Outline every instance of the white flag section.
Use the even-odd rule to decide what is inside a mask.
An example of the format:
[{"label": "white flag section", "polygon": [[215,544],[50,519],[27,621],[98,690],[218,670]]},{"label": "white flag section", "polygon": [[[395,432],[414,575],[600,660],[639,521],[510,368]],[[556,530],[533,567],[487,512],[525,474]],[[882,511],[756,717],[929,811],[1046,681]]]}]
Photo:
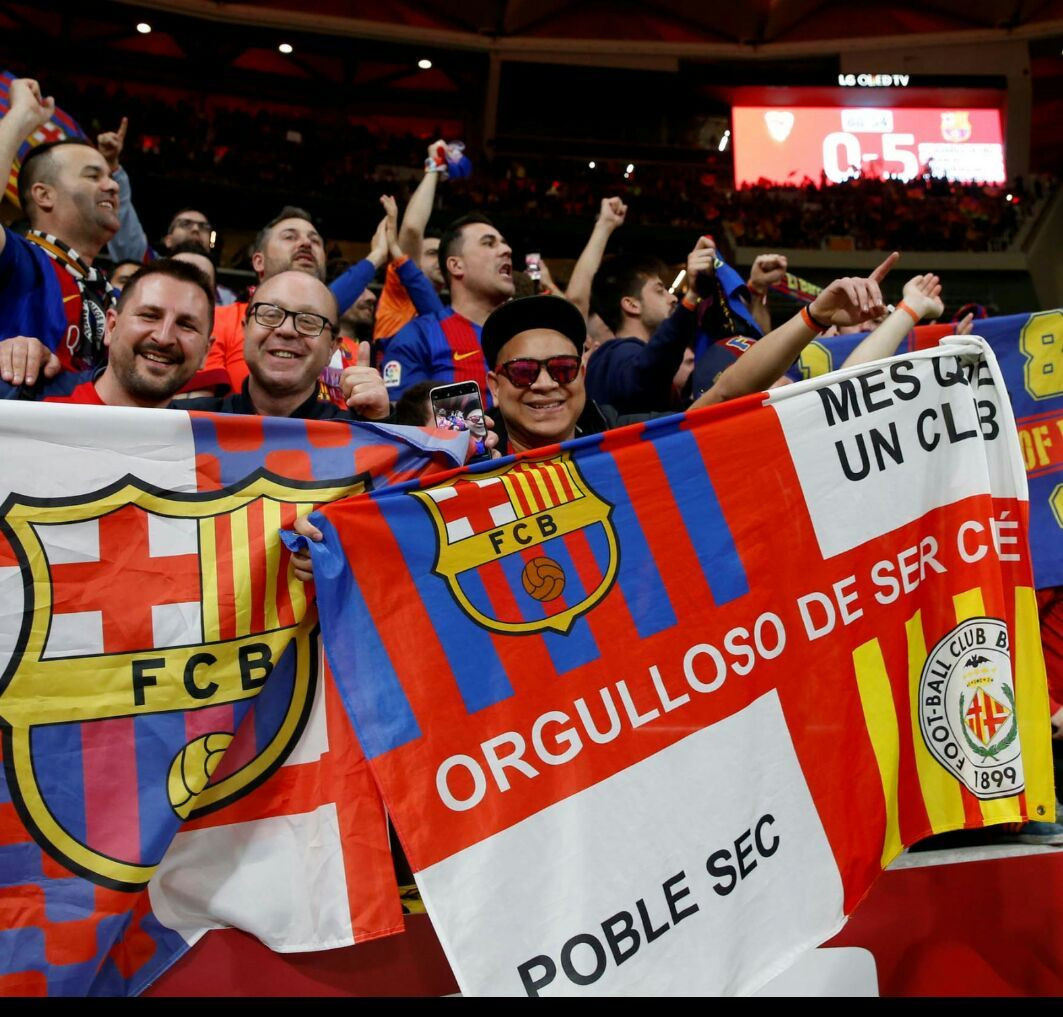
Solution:
[{"label": "white flag section", "polygon": [[[451,479],[446,495],[396,492],[329,505],[320,513],[335,591],[317,575],[325,649],[462,992],[475,995],[745,994],[755,992],[806,950],[834,935],[884,867],[909,844],[937,832],[1054,815],[1046,693],[1026,535],[1026,490],[1014,428],[991,352],[980,341],[968,340],[785,388],[769,398],[571,442],[557,457],[484,467],[475,484]],[[513,498],[513,521],[490,515],[500,496],[498,479],[506,491],[541,491],[533,514]],[[334,659],[331,638],[353,630],[372,634],[352,660]],[[527,568],[540,568],[564,591],[550,611]],[[577,498],[547,500],[553,478],[563,474]],[[441,509],[456,505],[468,526],[456,537]]]},{"label": "white flag section", "polygon": [[[840,875],[795,754],[777,694],[770,692],[736,715],[686,737],[653,756],[416,875],[429,913],[447,915],[446,929],[436,928],[449,958],[463,958],[461,987],[472,994],[742,994],[756,989],[841,925],[843,892]],[[540,922],[507,922],[506,935],[486,935],[482,926],[504,920],[502,915],[540,917]],[[745,768],[740,763],[751,744],[760,747],[755,761]],[[512,876],[497,882],[484,876],[501,868]]]}]

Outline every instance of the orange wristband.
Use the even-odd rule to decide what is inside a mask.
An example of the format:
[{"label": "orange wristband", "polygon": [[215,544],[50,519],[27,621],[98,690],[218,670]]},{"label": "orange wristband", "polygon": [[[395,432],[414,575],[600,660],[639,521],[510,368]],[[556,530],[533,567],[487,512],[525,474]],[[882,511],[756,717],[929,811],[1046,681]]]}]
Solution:
[{"label": "orange wristband", "polygon": [[821,324],[814,319],[807,306],[803,306],[800,311],[800,315],[805,325],[811,330],[819,334],[823,333],[830,326]]},{"label": "orange wristband", "polygon": [[[695,311],[701,299],[694,293],[692,291],[688,291],[684,296],[681,302],[682,306],[688,310]],[[693,295],[693,300],[692,302],[688,299]]]},{"label": "orange wristband", "polygon": [[897,310],[901,310],[908,314],[912,319],[914,324],[918,324],[921,318],[903,299],[896,307]]}]

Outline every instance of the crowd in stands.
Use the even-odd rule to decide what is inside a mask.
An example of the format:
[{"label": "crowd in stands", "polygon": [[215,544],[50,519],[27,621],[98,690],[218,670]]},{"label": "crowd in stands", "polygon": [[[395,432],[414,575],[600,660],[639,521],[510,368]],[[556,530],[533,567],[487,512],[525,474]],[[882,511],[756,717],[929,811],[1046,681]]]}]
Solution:
[{"label": "crowd in stands", "polygon": [[[431,426],[439,419],[430,398],[434,388],[475,383],[494,419],[480,453],[520,452],[693,407],[707,406],[786,383],[801,350],[815,338],[837,330],[867,333],[845,363],[859,364],[891,355],[916,323],[943,316],[940,278],[931,273],[888,281],[904,298],[891,308],[882,292],[900,255],[888,252],[873,271],[806,288],[783,321],[771,321],[765,297],[772,288],[801,289],[785,257],[769,250],[755,258],[747,277],[728,264],[704,224],[720,221],[745,243],[780,242],[779,220],[807,232],[813,219],[881,246],[889,222],[902,229],[934,220],[953,249],[1015,226],[1005,213],[974,226],[994,199],[989,191],[931,183],[859,182],[849,189],[794,188],[783,195],[713,188],[691,173],[652,176],[608,196],[522,170],[494,180],[476,173],[463,182],[468,167],[441,138],[420,149],[401,200],[382,194],[367,257],[329,277],[325,240],[307,208],[313,187],[292,186],[292,205],[262,208],[251,256],[257,286],[243,301],[221,293],[210,275],[209,210],[173,207],[168,230],[157,250],[139,227],[128,187],[137,162],[127,158],[126,126],[104,124],[96,144],[71,139],[38,145],[21,162],[18,185],[26,231],[0,230],[0,397],[334,420],[368,420]],[[595,224],[563,289],[548,271],[519,273],[494,212],[536,219],[551,214],[592,218]],[[681,285],[652,250],[610,256],[611,238],[638,214],[660,221],[672,201],[689,209],[671,222],[692,228]],[[10,165],[21,143],[50,119],[55,105],[31,79],[12,83],[10,111],[0,120],[0,165]],[[427,228],[459,191],[477,206],[454,219],[433,239]],[[232,138],[214,168],[221,173],[230,150],[250,180],[277,169],[251,165]],[[98,264],[109,247],[113,262],[132,261],[119,293]],[[1041,823],[1043,836],[1063,841],[1063,828]],[[299,182],[322,179],[303,162]],[[882,229],[855,223],[860,208]],[[970,317],[940,333],[969,330]],[[368,144],[351,159],[373,159]],[[348,158],[347,149],[335,144],[334,160]],[[383,272],[379,298],[369,285]],[[832,208],[826,193],[845,195]]]},{"label": "crowd in stands", "polygon": [[[1040,179],[1016,180],[1004,187],[967,184],[927,177],[907,182],[894,179],[860,178],[831,186],[825,179],[782,186],[764,181],[736,189],[731,170],[731,153],[710,150],[695,164],[642,162],[628,174],[625,160],[598,160],[592,170],[584,160],[529,155],[493,158],[476,153],[476,173],[439,193],[435,212],[444,220],[477,208],[508,222],[530,217],[547,222],[594,216],[601,193],[617,194],[632,208],[629,223],[699,229],[728,241],[731,245],[818,248],[838,238],[851,239],[854,249],[996,251],[1006,249],[1052,183]],[[385,190],[404,204],[418,181],[412,172],[427,139],[408,134],[380,133],[338,114],[312,116],[266,108],[255,112],[213,104],[77,83],[58,78],[61,87],[71,90],[70,109],[92,136],[112,127],[118,111],[134,125],[123,163],[132,175],[241,188],[251,179],[262,190],[296,190],[306,199],[343,199],[361,203],[371,215],[369,193]],[[226,222],[221,225],[250,227],[254,224]]]}]

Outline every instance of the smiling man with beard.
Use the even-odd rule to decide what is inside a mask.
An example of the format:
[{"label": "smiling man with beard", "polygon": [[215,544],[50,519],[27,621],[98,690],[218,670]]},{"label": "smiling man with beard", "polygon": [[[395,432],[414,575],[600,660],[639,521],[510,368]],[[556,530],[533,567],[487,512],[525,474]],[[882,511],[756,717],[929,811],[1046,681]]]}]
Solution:
[{"label": "smiling man with beard", "polygon": [[24,338],[39,382],[31,386],[12,386],[0,381],[0,398],[38,400],[79,404],[155,408],[165,407],[203,364],[209,345],[214,312],[214,291],[206,276],[193,265],[174,259],[161,259],[141,268],[127,283],[114,307],[106,312],[103,342],[108,352],[107,367],[80,372],[60,372],[50,380],[44,380],[58,364],[57,357],[35,338]]}]

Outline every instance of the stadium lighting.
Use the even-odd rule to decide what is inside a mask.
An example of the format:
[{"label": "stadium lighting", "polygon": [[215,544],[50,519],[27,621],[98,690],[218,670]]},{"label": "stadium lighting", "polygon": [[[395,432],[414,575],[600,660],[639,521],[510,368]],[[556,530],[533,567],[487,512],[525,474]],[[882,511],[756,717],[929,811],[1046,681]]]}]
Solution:
[{"label": "stadium lighting", "polygon": [[1014,194],[1008,193],[1006,196],[1006,200],[1007,202],[1011,202],[1014,200],[1013,195]]},{"label": "stadium lighting", "polygon": [[425,70],[431,69],[433,65],[431,59],[423,58],[419,60],[417,65],[420,69]]},{"label": "stadium lighting", "polygon": [[592,170],[596,168],[596,161],[592,160],[588,162],[588,168]]},{"label": "stadium lighting", "polygon": [[718,144],[718,151],[722,152],[727,149],[731,133],[730,129],[726,129]]},{"label": "stadium lighting", "polygon": [[633,173],[635,168],[633,164],[629,163],[626,168],[625,176],[626,175]]},{"label": "stadium lighting", "polygon": [[290,44],[285,42],[278,45],[278,50],[283,54],[288,55],[293,52],[293,46]]},{"label": "stadium lighting", "polygon": [[143,34],[148,34],[153,30],[150,24],[146,22],[141,22],[136,25],[136,29],[138,33]]}]

